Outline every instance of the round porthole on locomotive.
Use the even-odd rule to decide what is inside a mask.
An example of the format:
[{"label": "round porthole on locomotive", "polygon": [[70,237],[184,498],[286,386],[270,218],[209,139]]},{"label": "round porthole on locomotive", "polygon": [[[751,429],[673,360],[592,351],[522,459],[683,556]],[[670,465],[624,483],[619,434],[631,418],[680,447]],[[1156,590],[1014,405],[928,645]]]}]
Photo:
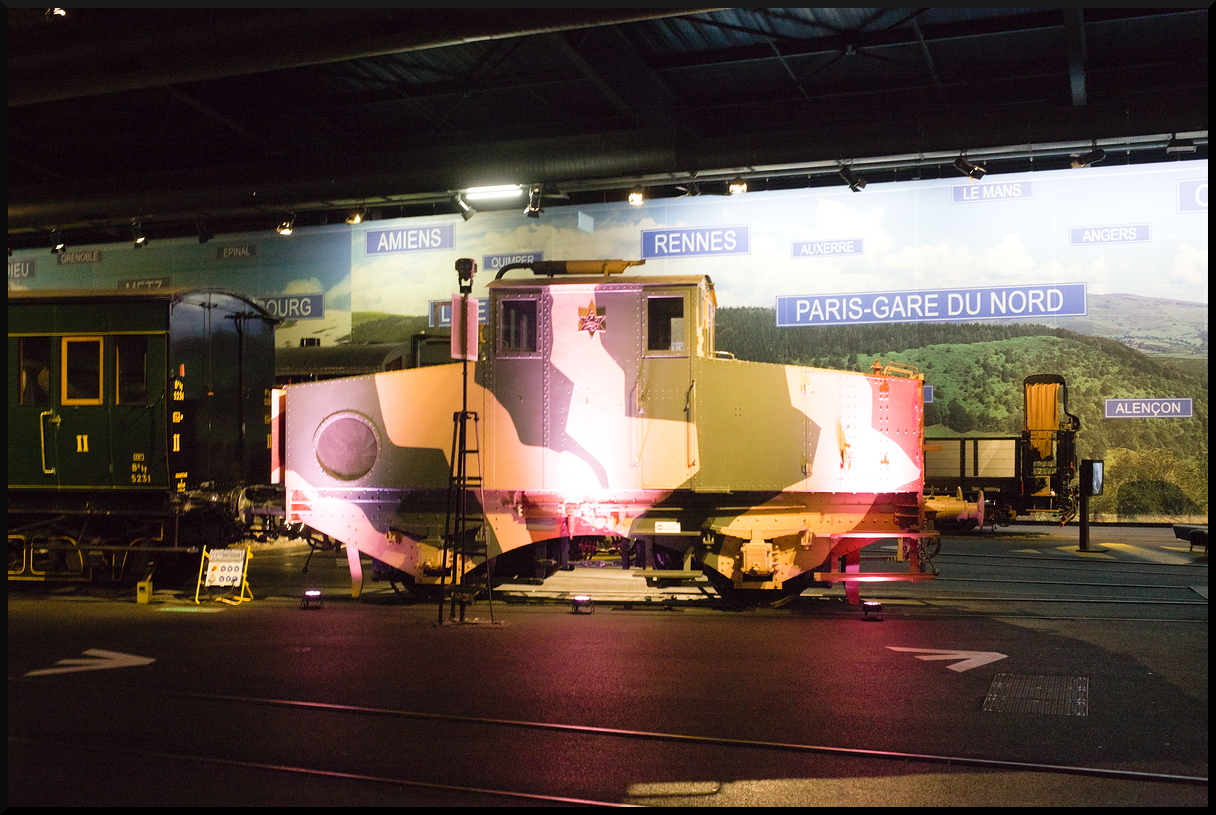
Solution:
[{"label": "round porthole on locomotive", "polygon": [[372,470],[378,460],[380,448],[380,436],[373,422],[362,414],[351,411],[344,411],[328,417],[320,424],[314,438],[314,448],[317,460],[324,471],[332,477],[344,481],[354,481],[364,476]]}]

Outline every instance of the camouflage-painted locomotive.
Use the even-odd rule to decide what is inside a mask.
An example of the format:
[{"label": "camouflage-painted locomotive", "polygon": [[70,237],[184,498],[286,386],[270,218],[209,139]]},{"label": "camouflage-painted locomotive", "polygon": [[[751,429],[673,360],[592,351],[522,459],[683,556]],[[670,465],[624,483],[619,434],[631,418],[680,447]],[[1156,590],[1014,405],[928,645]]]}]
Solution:
[{"label": "camouflage-painted locomotive", "polygon": [[240,519],[250,486],[268,484],[270,464],[270,393],[273,386],[274,319],[250,298],[217,289],[187,290],[59,291],[8,292],[9,578],[17,580],[142,579],[156,565],[179,556],[186,560],[202,545],[224,545],[243,534]]},{"label": "camouflage-painted locomotive", "polygon": [[[401,581],[421,592],[492,563],[496,579],[527,573],[537,562],[560,563],[574,539],[594,535],[642,543],[655,574],[700,568],[724,595],[761,598],[795,595],[810,586],[842,582],[855,600],[859,581],[931,578],[922,558],[925,541],[934,537],[923,511],[923,381],[914,375],[865,374],[740,361],[714,348],[715,294],[707,276],[616,276],[636,261],[571,261],[531,263],[535,278],[496,279],[488,285],[489,316],[477,363],[443,365],[286,387],[286,517],[346,543],[359,591],[358,551],[391,568]],[[860,573],[860,549],[884,539],[897,539],[898,571]],[[468,535],[485,546],[454,546],[450,495],[454,483],[473,509]],[[461,415],[469,429],[465,444],[458,443]]]}]

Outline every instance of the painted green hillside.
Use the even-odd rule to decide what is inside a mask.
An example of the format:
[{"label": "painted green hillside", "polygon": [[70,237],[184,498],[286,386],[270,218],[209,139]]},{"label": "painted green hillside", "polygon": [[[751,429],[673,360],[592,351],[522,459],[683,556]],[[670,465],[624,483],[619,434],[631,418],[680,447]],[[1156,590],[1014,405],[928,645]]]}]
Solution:
[{"label": "painted green hillside", "polygon": [[[1098,517],[1107,520],[1173,520],[1207,515],[1208,412],[1206,371],[1192,374],[1115,341],[1037,325],[935,324],[872,325],[823,328],[776,328],[773,310],[761,308],[719,308],[716,346],[744,359],[869,372],[875,358],[917,367],[934,390],[934,401],[926,407],[927,435],[1015,435],[1022,430],[1022,381],[1033,373],[1059,373],[1067,379],[1069,410],[1081,418],[1080,456],[1107,461],[1107,490],[1090,504]],[[1104,419],[1104,399],[1133,397],[1191,397],[1194,401],[1194,419]]]}]

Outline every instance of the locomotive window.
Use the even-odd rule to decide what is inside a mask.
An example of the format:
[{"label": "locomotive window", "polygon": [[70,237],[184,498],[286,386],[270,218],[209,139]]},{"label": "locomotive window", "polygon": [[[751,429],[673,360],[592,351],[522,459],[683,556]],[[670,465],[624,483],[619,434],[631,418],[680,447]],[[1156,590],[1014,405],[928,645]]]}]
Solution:
[{"label": "locomotive window", "polygon": [[647,298],[647,352],[685,353],[685,325],[684,296],[654,296]]},{"label": "locomotive window", "polygon": [[503,300],[502,304],[500,338],[500,351],[506,353],[534,353],[537,349],[537,302],[533,300]]},{"label": "locomotive window", "polygon": [[51,360],[52,340],[45,337],[26,337],[19,340],[20,365],[18,370],[19,380],[20,405],[50,405]]},{"label": "locomotive window", "polygon": [[102,405],[102,358],[103,337],[64,337],[62,341],[62,356],[64,361],[61,382],[62,387],[61,400],[63,405]]},{"label": "locomotive window", "polygon": [[146,405],[148,392],[147,379],[147,366],[148,338],[144,336],[121,336],[115,338],[116,404]]}]

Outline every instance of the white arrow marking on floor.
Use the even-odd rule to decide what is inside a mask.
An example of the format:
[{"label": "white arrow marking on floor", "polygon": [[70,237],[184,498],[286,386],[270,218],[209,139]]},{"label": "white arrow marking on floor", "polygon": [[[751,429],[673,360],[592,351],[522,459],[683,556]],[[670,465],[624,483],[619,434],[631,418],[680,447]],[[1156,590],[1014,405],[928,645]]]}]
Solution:
[{"label": "white arrow marking on floor", "polygon": [[1003,659],[1008,656],[995,652],[983,652],[886,646],[891,650],[903,652],[918,652],[922,654],[916,658],[923,660],[963,660],[955,664],[946,667],[957,672],[961,672]]},{"label": "white arrow marking on floor", "polygon": [[90,659],[63,659],[56,663],[62,667],[44,669],[28,672],[25,677],[33,676],[115,668],[143,666],[155,662],[154,658],[150,658],[99,649],[88,649],[82,654]]}]

